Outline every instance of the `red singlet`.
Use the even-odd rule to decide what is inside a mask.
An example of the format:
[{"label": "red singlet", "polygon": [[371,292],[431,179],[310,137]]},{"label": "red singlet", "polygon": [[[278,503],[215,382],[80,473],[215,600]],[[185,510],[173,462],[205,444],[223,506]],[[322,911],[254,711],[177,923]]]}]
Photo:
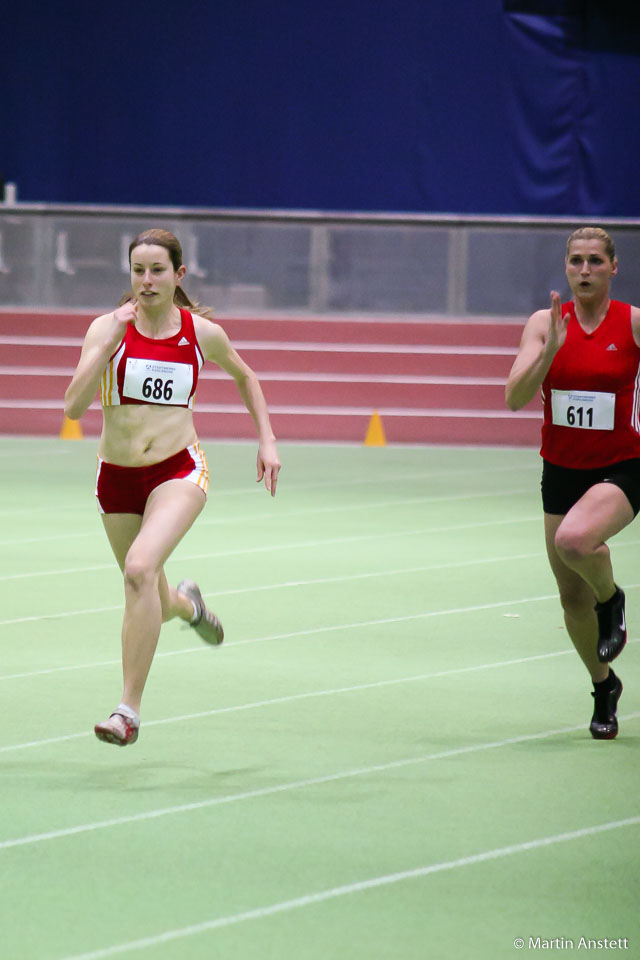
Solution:
[{"label": "red singlet", "polygon": [[570,313],[566,341],[556,355],[542,385],[544,412],[541,453],[544,459],[558,466],[580,469],[593,469],[640,456],[640,349],[633,339],[630,305],[612,300],[606,316],[592,333],[584,332],[576,316],[573,302],[562,304],[563,315]]},{"label": "red singlet", "polygon": [[143,336],[132,324],[128,325],[125,336],[107,364],[100,384],[102,407],[129,404],[154,404],[180,406],[192,409],[199,372],[204,362],[204,358],[197,342],[191,313],[185,309],[180,308],[181,328],[173,337],[157,340]]}]

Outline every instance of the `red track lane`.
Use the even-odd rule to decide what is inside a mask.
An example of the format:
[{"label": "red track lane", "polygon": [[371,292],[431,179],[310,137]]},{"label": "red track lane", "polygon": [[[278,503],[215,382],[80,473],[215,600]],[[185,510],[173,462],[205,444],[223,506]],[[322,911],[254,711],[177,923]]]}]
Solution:
[{"label": "red track lane", "polygon": [[[310,406],[355,406],[370,409],[386,406],[504,410],[504,384],[450,383],[442,384],[326,381],[322,382],[293,380],[272,381],[266,378],[261,383],[268,405],[286,405],[295,400],[296,404]],[[69,380],[69,376],[36,375],[0,375],[0,401],[10,399],[61,400]],[[230,378],[216,380],[201,380],[198,385],[196,405],[204,403],[234,404],[238,402],[237,388]],[[537,401],[530,409],[540,408]]]},{"label": "red track lane", "polygon": [[[381,347],[380,352],[327,351],[320,348],[301,350],[279,349],[271,347],[255,349],[238,342],[237,347],[244,360],[257,372],[274,372],[291,371],[315,373],[426,375],[485,377],[492,376],[506,379],[516,352],[505,354],[459,353],[419,353],[410,351],[388,353]],[[0,342],[0,357],[3,366],[43,366],[75,368],[80,355],[80,346],[63,346],[30,345]]]},{"label": "red track lane", "polygon": [[[504,409],[504,384],[518,347],[523,323],[474,321],[335,319],[309,318],[221,318],[221,322],[244,358],[261,378],[277,436],[284,440],[327,440],[362,442],[373,410],[381,411],[388,441],[413,443],[537,444],[540,430],[539,403],[533,403],[520,417]],[[62,423],[62,396],[79,356],[82,338],[92,316],[87,314],[24,313],[5,311],[0,312],[0,365],[5,368],[51,368],[51,374],[15,370],[0,372],[0,433],[58,434]],[[234,383],[207,366],[199,384],[196,405],[196,425],[202,437],[256,437],[250,416],[242,410]],[[101,425],[100,410],[89,410],[81,423],[86,435],[98,435]],[[385,382],[389,375],[432,382]],[[433,382],[438,377],[496,382]],[[206,409],[220,405],[220,411]]]},{"label": "red track lane", "polygon": [[[428,344],[435,343],[446,345],[471,344],[488,346],[503,345],[517,347],[521,336],[523,323],[519,321],[475,321],[440,320],[427,318],[410,321],[400,320],[305,317],[222,317],[217,320],[232,340],[254,340],[296,342],[334,343],[346,339],[352,343]],[[21,313],[5,310],[0,312],[0,335],[27,333],[34,336],[83,337],[94,314]]]}]

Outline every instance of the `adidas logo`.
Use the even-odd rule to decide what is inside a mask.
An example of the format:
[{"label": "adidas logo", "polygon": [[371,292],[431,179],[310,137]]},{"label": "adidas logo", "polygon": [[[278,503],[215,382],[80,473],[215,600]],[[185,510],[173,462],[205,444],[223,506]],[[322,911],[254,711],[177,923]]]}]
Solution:
[{"label": "adidas logo", "polygon": [[617,351],[617,348],[615,344],[614,343],[610,343],[608,347],[605,349],[608,351]]},{"label": "adidas logo", "polygon": [[[189,345],[189,340],[184,337],[182,337],[178,343],[178,346]],[[611,349],[611,346],[610,348],[607,349]],[[615,349],[615,347],[612,348]]]}]

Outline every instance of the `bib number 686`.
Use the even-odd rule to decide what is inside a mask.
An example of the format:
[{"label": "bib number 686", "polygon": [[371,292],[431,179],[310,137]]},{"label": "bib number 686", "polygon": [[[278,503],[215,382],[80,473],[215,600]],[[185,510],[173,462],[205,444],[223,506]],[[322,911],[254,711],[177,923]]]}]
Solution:
[{"label": "bib number 686", "polygon": [[160,378],[147,377],[144,381],[142,387],[142,394],[145,399],[149,399],[170,401],[173,395],[173,380],[170,379],[165,382]]}]

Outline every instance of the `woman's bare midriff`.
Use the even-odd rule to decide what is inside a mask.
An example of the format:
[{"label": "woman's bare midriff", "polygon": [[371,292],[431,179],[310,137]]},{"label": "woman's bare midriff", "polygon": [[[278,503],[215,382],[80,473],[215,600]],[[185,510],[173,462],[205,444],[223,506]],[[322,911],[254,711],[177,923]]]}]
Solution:
[{"label": "woman's bare midriff", "polygon": [[103,408],[103,427],[99,447],[99,456],[105,461],[122,466],[144,466],[164,460],[197,441],[192,412],[189,408],[147,404],[129,404]]}]

